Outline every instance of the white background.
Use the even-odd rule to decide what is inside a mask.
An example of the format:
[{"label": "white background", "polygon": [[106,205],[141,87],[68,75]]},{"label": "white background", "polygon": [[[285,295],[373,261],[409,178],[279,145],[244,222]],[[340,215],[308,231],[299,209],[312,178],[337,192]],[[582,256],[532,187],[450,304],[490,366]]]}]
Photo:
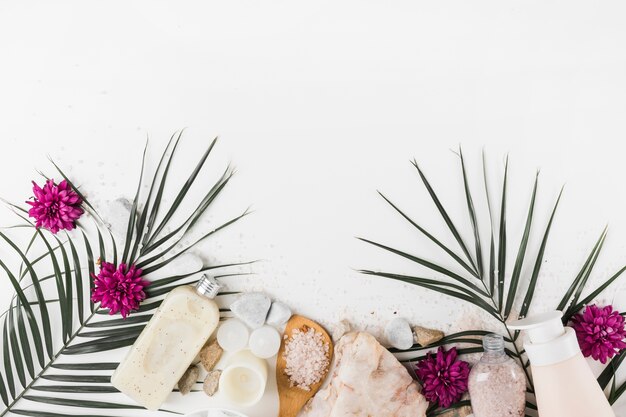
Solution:
[{"label": "white background", "polygon": [[[345,317],[375,333],[396,313],[418,323],[451,330],[486,325],[473,309],[401,283],[363,277],[354,270],[362,268],[416,271],[412,266],[356,240],[355,236],[369,237],[453,266],[375,194],[379,188],[447,243],[455,245],[408,160],[417,158],[461,229],[471,238],[456,156],[451,151],[463,144],[475,194],[482,192],[480,153],[484,147],[495,199],[506,153],[511,159],[509,230],[512,264],[523,225],[534,172],[541,169],[536,222],[529,252],[534,255],[549,210],[563,182],[567,185],[548,248],[535,311],[553,307],[606,223],[610,224],[609,238],[592,280],[592,286],[626,263],[626,207],[624,150],[626,98],[626,6],[623,2],[545,1],[232,1],[224,2],[124,1],[4,1],[0,2],[0,168],[2,197],[20,203],[30,196],[30,179],[37,179],[36,168],[51,173],[47,153],[59,161],[99,207],[120,196],[133,196],[144,139],[149,134],[151,167],[168,137],[177,129],[188,127],[184,145],[187,151],[177,171],[181,179],[195,162],[191,158],[215,135],[221,136],[216,161],[231,160],[239,172],[216,209],[216,217],[227,218],[252,205],[256,213],[205,247],[212,259],[223,261],[264,259],[253,268],[255,276],[232,283],[239,289],[262,289],[327,325]],[[208,404],[201,393],[171,406],[186,411]],[[253,417],[272,415],[276,401],[270,393],[263,406],[247,412]],[[12,225],[16,218],[7,210],[0,213],[0,225]],[[614,291],[604,297],[613,302]]]}]

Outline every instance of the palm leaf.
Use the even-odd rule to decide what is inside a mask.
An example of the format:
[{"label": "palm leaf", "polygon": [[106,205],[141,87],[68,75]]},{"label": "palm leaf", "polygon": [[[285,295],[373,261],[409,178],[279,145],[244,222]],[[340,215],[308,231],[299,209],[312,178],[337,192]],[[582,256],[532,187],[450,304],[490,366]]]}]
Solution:
[{"label": "palm leaf", "polygon": [[535,261],[533,270],[525,296],[522,303],[519,316],[520,319],[526,317],[531,305],[539,274],[543,261],[546,247],[551,228],[563,191],[562,188],[558,196],[546,227],[538,253]]},{"label": "palm leaf", "polygon": [[416,161],[412,161],[412,163],[417,170],[422,181],[428,192],[449,229],[457,241],[462,250],[466,256],[475,272],[477,272],[476,266],[470,253],[465,243],[453,222],[437,196],[434,190]]},{"label": "palm leaf", "polygon": [[522,267],[524,262],[531,228],[537,190],[538,178],[538,174],[537,174],[534,185],[530,205],[528,211],[526,223],[513,271],[509,287],[504,313],[504,319],[507,321],[515,300],[521,274]]},{"label": "palm leaf", "polygon": [[[0,232],[0,236],[15,250],[22,260],[22,261],[26,266],[31,277],[32,285],[35,291],[37,297],[39,310],[41,318],[41,325],[43,329],[45,344],[46,342],[46,350],[49,358],[53,357],[53,351],[50,318],[46,301],[40,284],[40,280],[37,275],[31,262],[30,263],[25,254],[20,250],[18,246],[11,241],[6,235]],[[40,360],[40,365],[43,366],[43,361]]]},{"label": "palm leaf", "polygon": [[490,294],[494,294],[496,280],[495,273],[495,245],[494,232],[493,217],[491,205],[491,199],[489,193],[489,187],[487,177],[487,173],[485,159],[485,154],[483,150],[482,155],[483,181],[484,181],[485,195],[489,215],[490,225],[490,241],[489,264],[489,290]]},{"label": "palm leaf", "polygon": [[151,244],[167,224],[172,217],[194,182],[205,163],[209,155],[213,149],[217,141],[217,137],[213,139],[213,140],[188,178],[181,188],[174,201],[162,220],[157,227],[153,234],[148,238],[146,251],[149,251],[154,248]]},{"label": "palm leaf", "polygon": [[557,309],[563,311],[573,302],[574,293],[578,292],[578,288],[582,289],[590,275],[593,267],[599,255],[607,234],[607,227],[602,232],[599,238],[576,277],[557,306]]},{"label": "palm leaf", "polygon": [[498,263],[497,261],[498,269],[497,279],[498,281],[497,285],[498,291],[498,307],[501,311],[503,305],[505,280],[506,256],[506,244],[507,240],[506,233],[506,201],[508,172],[508,155],[505,164],[504,177],[503,181],[500,213],[500,217],[498,253]]},{"label": "palm leaf", "polygon": [[619,278],[626,270],[626,266],[625,266],[607,280],[601,285],[592,291],[589,295],[579,302],[571,307],[565,315],[565,319],[569,319],[575,313],[581,310],[584,306],[590,302],[598,296]]},{"label": "palm leaf", "polygon": [[437,264],[399,250],[390,247],[364,238],[357,238],[360,240],[369,244],[380,248],[395,254],[440,273],[460,283],[476,293],[485,296],[489,295],[485,291],[467,279]]},{"label": "palm leaf", "polygon": [[464,261],[455,253],[447,247],[425,229],[418,224],[414,221],[385,196],[384,194],[379,191],[379,195],[404,218],[417,229],[428,238],[447,253],[467,271],[474,276],[478,277],[475,271]]},{"label": "palm leaf", "polygon": [[489,304],[466,288],[462,286],[437,280],[423,278],[398,274],[365,270],[362,270],[358,272],[368,275],[374,275],[397,280],[419,286],[474,304],[482,309],[497,319],[499,319],[498,311]]},{"label": "palm leaf", "polygon": [[[563,190],[559,194],[550,213],[526,288],[522,291],[522,270],[528,262],[528,250],[537,197],[538,177],[535,178],[525,223],[507,291],[506,272],[507,244],[507,203],[509,162],[508,155],[505,161],[501,190],[499,225],[496,232],[490,196],[485,154],[482,152],[482,167],[486,201],[490,222],[489,271],[487,275],[482,266],[482,248],[475,202],[471,193],[465,157],[459,147],[460,169],[463,182],[464,199],[473,233],[476,259],[474,260],[457,228],[431,186],[422,170],[413,162],[432,200],[468,260],[467,264],[446,247],[415,220],[409,217],[381,193],[392,208],[439,247],[443,249],[472,276],[466,278],[441,265],[428,261],[420,255],[409,254],[393,247],[361,238],[365,242],[395,255],[414,262],[440,274],[434,279],[366,269],[361,273],[405,282],[467,302],[487,312],[501,323],[506,333],[507,346],[506,352],[522,366],[527,376],[529,399],[533,399],[534,389],[525,352],[519,344],[518,332],[513,332],[508,328],[507,321],[515,304],[521,304],[519,318],[525,317],[530,309],[544,259],[549,237]],[[598,240],[575,278],[559,303],[558,309],[563,310],[565,323],[574,314],[602,293],[626,271],[626,265],[585,296],[587,283],[603,246],[606,236],[606,228]],[[465,353],[480,351],[481,331],[470,330],[451,335],[431,346],[423,347],[415,345],[408,352],[423,352],[420,356],[410,359],[409,362],[423,358],[431,348],[452,344],[470,345],[459,350]],[[626,390],[626,383],[618,385],[614,376],[626,355],[620,353],[597,379],[604,389],[612,381],[609,399],[613,402]],[[472,277],[481,277],[484,289],[478,287],[471,281]],[[526,408],[532,412],[537,409],[533,402],[529,401]],[[428,415],[434,415],[440,411],[432,407]]]},{"label": "palm leaf", "polygon": [[[162,301],[159,297],[178,286],[187,284],[197,279],[192,273],[155,280],[154,289],[136,313],[125,320],[117,317],[101,319],[109,311],[84,300],[93,288],[91,276],[96,273],[96,252],[101,260],[111,260],[117,265],[117,243],[92,204],[79,192],[88,211],[96,220],[91,227],[81,219],[78,233],[68,233],[66,242],[38,228],[24,251],[6,233],[0,231],[0,239],[10,246],[21,260],[19,271],[15,274],[4,259],[0,259],[0,266],[12,284],[16,294],[5,315],[2,333],[3,370],[0,374],[0,398],[6,407],[0,417],[9,414],[48,417],[67,416],[60,407],[72,407],[83,410],[79,415],[97,416],[91,410],[98,410],[102,417],[112,416],[107,410],[137,410],[142,408],[130,403],[91,400],[88,395],[117,392],[110,384],[111,373],[119,364],[112,362],[64,363],[64,358],[125,347],[133,343]],[[132,261],[138,255],[153,259],[145,274],[154,273],[217,232],[230,226],[249,213],[248,211],[202,234],[200,238],[173,255],[159,246],[164,242],[178,241],[179,237],[163,240],[158,236],[183,203],[215,144],[211,143],[187,181],[180,188],[172,204],[164,205],[165,185],[173,155],[180,138],[180,134],[169,141],[154,175],[149,193],[142,204],[140,198],[141,180],[133,202],[121,260]],[[204,227],[197,221],[210,207],[229,181],[232,172],[229,168],[226,174],[216,181],[202,200],[185,216],[186,220],[178,230],[184,235],[191,227]],[[205,266],[194,274],[250,264],[241,262]],[[34,228],[22,207],[11,205],[26,228]],[[42,282],[52,280],[52,296],[43,291]],[[31,256],[30,252],[38,244],[46,250],[38,257]],[[28,404],[46,404],[46,411],[33,410]],[[55,317],[61,324],[58,334],[51,324],[51,317]],[[73,188],[78,190],[55,162],[54,166]],[[53,271],[45,275],[36,270],[35,265]],[[57,393],[75,394],[69,398],[58,398]],[[27,298],[26,289],[34,292],[34,300]],[[160,208],[167,214],[157,223]],[[68,374],[53,373],[54,369],[72,372]],[[20,282],[27,274],[31,283]],[[142,242],[154,246],[141,248]],[[158,247],[159,258],[153,258]],[[221,276],[238,275],[226,273]]]},{"label": "palm leaf", "polygon": [[461,147],[459,145],[459,155],[461,163],[462,172],[465,194],[470,220],[474,234],[475,245],[475,249],[478,271],[480,278],[484,280],[483,262],[483,258],[481,246],[481,241],[477,219],[473,201],[469,185],[467,173]]},{"label": "palm leaf", "polygon": [[[122,263],[129,264],[129,252],[132,246],[133,240],[136,235],[136,239],[140,239],[139,233],[142,231],[138,230],[134,230],[136,219],[137,221],[137,213],[139,201],[139,196],[144,172],[146,152],[147,150],[148,142],[146,141],[143,152],[140,173],[137,187],[135,197],[133,200],[128,222],[127,225],[127,231],[123,253],[122,258]],[[130,259],[134,259],[134,254],[135,253],[130,254]],[[134,253],[135,251],[137,246],[135,245]]]}]

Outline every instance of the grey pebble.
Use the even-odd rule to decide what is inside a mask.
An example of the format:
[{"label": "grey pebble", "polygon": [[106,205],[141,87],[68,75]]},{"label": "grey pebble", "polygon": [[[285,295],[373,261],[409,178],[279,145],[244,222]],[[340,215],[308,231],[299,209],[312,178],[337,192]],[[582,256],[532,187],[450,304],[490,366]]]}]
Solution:
[{"label": "grey pebble", "polygon": [[387,323],[385,330],[385,336],[389,345],[400,350],[405,350],[412,347],[414,340],[413,332],[408,321],[402,318],[395,318]]},{"label": "grey pebble", "polygon": [[265,323],[271,304],[271,300],[266,294],[258,292],[249,292],[241,295],[237,300],[232,303],[230,308],[234,316],[242,321],[250,327],[254,329],[261,327]]},{"label": "grey pebble", "polygon": [[292,314],[290,307],[283,303],[279,301],[274,301],[271,305],[266,321],[268,325],[269,324],[275,326],[280,326],[284,324],[291,318]]}]

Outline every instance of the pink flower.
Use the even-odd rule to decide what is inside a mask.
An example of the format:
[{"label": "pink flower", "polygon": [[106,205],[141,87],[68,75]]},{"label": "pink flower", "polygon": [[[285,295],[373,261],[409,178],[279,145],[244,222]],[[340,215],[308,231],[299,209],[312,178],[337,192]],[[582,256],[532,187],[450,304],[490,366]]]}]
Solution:
[{"label": "pink flower", "polygon": [[39,187],[34,181],[32,182],[34,195],[33,201],[27,201],[26,203],[32,206],[28,213],[30,217],[36,219],[36,228],[42,227],[55,234],[60,230],[71,230],[75,228],[75,221],[80,218],[84,211],[81,207],[82,201],[80,197],[69,185],[64,179],[57,186],[52,179],[48,179],[43,188]]},{"label": "pink flower", "polygon": [[443,347],[440,346],[435,356],[429,353],[426,359],[422,360],[417,364],[416,373],[423,386],[423,393],[427,400],[432,403],[436,403],[441,407],[447,407],[461,400],[461,398],[468,389],[468,380],[470,369],[468,362],[457,360],[458,353],[455,347],[446,352]]},{"label": "pink flower", "polygon": [[94,288],[92,294],[92,301],[96,302],[100,302],[100,306],[109,309],[109,314],[113,315],[119,312],[125,319],[131,311],[138,309],[140,302],[144,300],[146,296],[144,289],[150,283],[142,278],[142,270],[132,265],[129,267],[123,263],[116,268],[114,264],[102,261],[100,272],[97,276],[92,274],[94,281]]},{"label": "pink flower", "polygon": [[577,338],[582,351],[585,357],[590,356],[604,364],[611,358],[622,350],[626,348],[626,344],[624,340],[626,337],[626,332],[623,317],[609,305],[601,308],[595,305],[588,305],[582,314],[576,314],[572,319],[572,326],[576,332]]}]

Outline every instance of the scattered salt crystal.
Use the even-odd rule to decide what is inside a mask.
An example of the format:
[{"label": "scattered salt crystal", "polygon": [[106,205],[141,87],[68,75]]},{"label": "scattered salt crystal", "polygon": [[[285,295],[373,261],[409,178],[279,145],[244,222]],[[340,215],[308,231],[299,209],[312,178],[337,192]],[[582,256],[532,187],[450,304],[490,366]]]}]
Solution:
[{"label": "scattered salt crystal", "polygon": [[291,386],[297,387],[306,391],[310,390],[311,386],[319,382],[326,374],[329,364],[329,344],[324,341],[321,333],[317,332],[312,328],[305,327],[303,330],[299,329],[294,329],[290,337],[285,335],[286,342],[283,356],[286,361],[285,372],[289,378]]}]

